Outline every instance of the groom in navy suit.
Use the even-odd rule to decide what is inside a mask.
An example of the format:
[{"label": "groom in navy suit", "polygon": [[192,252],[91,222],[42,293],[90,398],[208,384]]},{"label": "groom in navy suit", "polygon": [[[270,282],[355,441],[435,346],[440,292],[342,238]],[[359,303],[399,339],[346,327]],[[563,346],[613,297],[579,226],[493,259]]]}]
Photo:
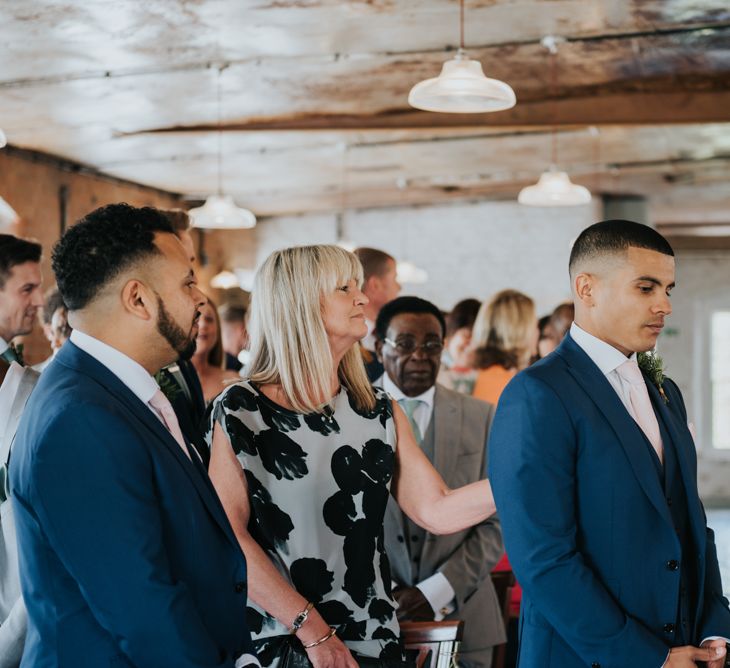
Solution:
[{"label": "groom in navy suit", "polygon": [[53,267],[74,331],[41,378],[25,409],[9,465],[20,553],[22,591],[30,618],[22,668],[235,668],[256,663],[246,623],[247,563],[197,452],[183,436],[175,414],[152,376],[163,366],[194,352],[198,310],[206,301],[197,286],[190,259],[164,217],[155,209],[116,204],[99,208],[65,233],[53,252]]},{"label": "groom in navy suit", "polygon": [[599,223],[584,230],[573,245],[569,265],[576,315],[570,332],[554,353],[516,376],[501,396],[490,439],[490,478],[503,528],[506,550],[524,592],[518,668],[682,668],[704,662],[711,668],[723,667],[730,630],[728,602],[723,596],[713,532],[708,528],[696,484],[696,454],[681,393],[671,380],[639,368],[636,353],[651,351],[671,310],[670,293],[674,285],[674,254],[668,242],[653,229],[633,222],[616,220]]}]

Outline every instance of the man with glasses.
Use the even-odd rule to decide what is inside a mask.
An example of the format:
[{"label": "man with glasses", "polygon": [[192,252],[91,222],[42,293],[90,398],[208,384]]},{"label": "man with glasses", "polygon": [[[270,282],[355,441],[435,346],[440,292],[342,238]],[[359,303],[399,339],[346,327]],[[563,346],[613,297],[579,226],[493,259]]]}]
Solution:
[{"label": "man with glasses", "polygon": [[[436,383],[444,344],[445,324],[442,314],[434,304],[416,297],[400,297],[386,304],[380,311],[376,321],[376,352],[385,369],[384,375],[376,383],[397,400],[407,415],[417,441],[449,487],[465,485],[485,478],[486,442],[495,407],[491,405],[448,389]],[[499,604],[489,574],[504,552],[499,520],[494,517],[471,529],[445,536],[432,535],[411,522],[391,498],[385,517],[385,543],[390,562],[399,620],[464,619],[465,631],[459,663],[464,668],[489,668],[493,647],[506,640]]]}]

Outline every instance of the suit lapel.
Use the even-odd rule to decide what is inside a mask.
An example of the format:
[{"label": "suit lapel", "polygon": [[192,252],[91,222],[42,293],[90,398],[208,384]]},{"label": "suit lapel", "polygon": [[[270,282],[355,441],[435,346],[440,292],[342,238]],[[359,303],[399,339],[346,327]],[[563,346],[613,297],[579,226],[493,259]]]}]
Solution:
[{"label": "suit lapel", "polygon": [[461,410],[460,404],[452,399],[448,394],[443,392],[437,383],[435,390],[434,399],[434,408],[431,421],[434,427],[434,442],[433,446],[434,458],[434,466],[445,480],[450,479],[453,469],[456,464],[456,448],[460,440]]},{"label": "suit lapel", "polygon": [[121,403],[143,424],[172,455],[182,467],[208,510],[232,543],[239,546],[215,491],[206,474],[204,475],[184,453],[175,439],[148,407],[144,404],[106,367],[71,342],[67,342],[56,356],[60,362],[92,378],[108,391],[110,402]]},{"label": "suit lapel", "polygon": [[[697,491],[697,482],[693,475],[693,468],[687,456],[687,447],[694,448],[694,443],[686,425],[680,416],[679,426],[676,421],[676,415],[670,407],[662,398],[656,386],[645,377],[646,384],[658,419],[662,421],[666,431],[673,442],[664,446],[674,447],[688,505],[688,509],[695,540],[702,554],[704,554],[706,541],[706,536],[704,516],[700,500]],[[700,560],[703,565],[704,560]]]},{"label": "suit lapel", "polygon": [[640,485],[651,502],[666,522],[672,525],[672,521],[650,451],[645,447],[640,429],[628,412],[613,388],[598,367],[568,334],[556,351],[567,363],[569,373],[591,399],[611,426],[629,462]]}]

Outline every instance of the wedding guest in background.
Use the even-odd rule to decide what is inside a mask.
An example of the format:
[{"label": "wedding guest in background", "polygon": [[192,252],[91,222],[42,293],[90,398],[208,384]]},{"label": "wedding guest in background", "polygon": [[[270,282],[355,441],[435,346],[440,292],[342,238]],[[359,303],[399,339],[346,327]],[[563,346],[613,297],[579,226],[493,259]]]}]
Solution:
[{"label": "wedding guest in background", "polygon": [[709,529],[697,488],[697,453],[682,395],[673,380],[648,371],[655,363],[641,355],[652,351],[672,309],[671,294],[675,284],[675,254],[666,239],[650,227],[626,220],[609,220],[587,227],[575,241],[568,263],[575,304],[575,322],[555,353],[519,374],[502,394],[490,438],[489,466],[509,554],[524,589],[519,668],[582,668],[589,666],[659,668],[724,667],[730,635],[730,610],[723,591],[713,530]]},{"label": "wedding guest in background", "polygon": [[107,666],[199,668],[205,666],[227,668],[256,662],[245,619],[247,569],[245,560],[222,507],[194,450],[186,442],[171,407],[152,376],[164,365],[193,353],[198,309],[207,301],[199,289],[189,257],[164,216],[154,209],[113,204],[98,208],[67,230],[53,251],[53,268],[74,328],[70,338],[40,378],[21,419],[9,470],[19,545],[22,591],[28,614],[28,632],[22,665],[91,668]]},{"label": "wedding guest in background", "polygon": [[552,313],[539,318],[537,327],[539,332],[537,348],[537,353],[533,361],[544,358],[556,348],[559,342],[555,331],[551,323]]},{"label": "wedding guest in background", "polygon": [[38,311],[43,307],[43,295],[41,290],[42,278],[40,264],[42,249],[41,244],[6,234],[0,234],[0,356],[8,362],[16,361],[23,364],[22,354],[11,341],[17,336],[29,334],[32,330]]},{"label": "wedding guest in background", "polygon": [[468,395],[472,394],[478,371],[472,366],[473,358],[471,347],[473,326],[482,303],[472,298],[459,301],[446,316],[446,333],[445,346],[441,361],[441,367],[438,378],[438,383],[448,388]]},{"label": "wedding guest in background", "polygon": [[53,336],[51,323],[53,316],[57,309],[63,305],[63,300],[57,287],[54,286],[45,292],[44,299],[44,305],[38,312],[44,335],[49,342],[51,349],[51,355],[41,362],[33,366],[36,371],[42,371],[52,360],[56,350],[53,344]]},{"label": "wedding guest in background", "polygon": [[[493,648],[506,640],[501,609],[489,574],[504,553],[499,520],[494,515],[478,525],[450,535],[434,536],[406,517],[391,496],[385,516],[385,546],[391,566],[391,575],[396,585],[393,593],[398,605],[398,620],[429,621],[447,619],[465,620],[464,638],[459,650],[459,666],[463,668],[490,668]],[[400,297],[382,307],[376,322],[377,352],[385,368],[385,375],[375,383],[403,408],[419,446],[450,488],[486,478],[487,439],[494,412],[493,405],[447,389],[436,382],[444,340],[445,323],[438,308],[430,302],[414,297]]]},{"label": "wedding guest in background", "polygon": [[218,313],[221,329],[222,344],[225,357],[225,369],[240,372],[243,366],[239,359],[240,353],[248,347],[248,335],[246,322],[247,310],[243,305],[225,304],[218,309]]},{"label": "wedding guest in background", "polygon": [[497,404],[502,390],[516,373],[529,365],[530,360],[537,350],[538,333],[534,302],[531,298],[515,290],[505,290],[496,294],[492,299],[481,306],[473,330],[474,365],[479,371],[475,385],[473,395],[492,404]]},{"label": "wedding guest in background", "polygon": [[396,298],[400,292],[401,287],[397,280],[397,264],[395,259],[383,251],[362,246],[354,251],[362,266],[364,276],[362,290],[368,300],[364,310],[368,332],[361,342],[368,378],[372,381],[382,376],[383,368],[375,353],[375,339],[374,330],[376,318],[382,306]]},{"label": "wedding guest in background", "polygon": [[251,607],[249,618],[262,665],[280,667],[282,654],[291,647],[318,668],[357,668],[350,651],[385,660],[385,666],[405,666],[402,649],[383,538],[383,521],[390,490],[407,517],[434,534],[460,532],[487,519],[493,511],[489,481],[483,480],[451,490],[419,448],[403,410],[380,389],[373,389],[366,375],[359,343],[368,331],[364,313],[369,299],[361,292],[362,268],[356,256],[337,246],[306,246],[273,252],[257,273],[252,299],[250,377],[226,388],[212,405],[210,474],[249,562]]},{"label": "wedding guest in background", "polygon": [[220,322],[215,304],[208,297],[208,301],[200,310],[200,317],[198,323],[198,332],[196,340],[196,350],[191,360],[201,384],[205,403],[209,404],[224,388],[227,381],[237,380],[241,378],[238,373],[225,368]]},{"label": "wedding guest in background", "polygon": [[551,315],[550,320],[551,326],[555,333],[556,339],[558,344],[561,342],[570,329],[575,317],[575,308],[573,302],[568,302],[558,305]]}]

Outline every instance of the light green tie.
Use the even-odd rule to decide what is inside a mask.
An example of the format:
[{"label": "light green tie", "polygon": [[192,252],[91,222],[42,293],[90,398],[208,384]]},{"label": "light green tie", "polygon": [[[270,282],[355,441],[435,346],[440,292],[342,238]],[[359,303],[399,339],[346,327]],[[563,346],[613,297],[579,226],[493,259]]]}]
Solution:
[{"label": "light green tie", "polygon": [[403,409],[409,421],[416,440],[419,445],[422,443],[423,437],[419,426],[414,417],[414,413],[417,407],[424,403],[424,402],[418,399],[413,399],[403,398],[398,401],[399,404]]},{"label": "light green tie", "polygon": [[3,352],[0,356],[1,357],[10,364],[14,361],[20,363],[15,347],[11,345]]}]

